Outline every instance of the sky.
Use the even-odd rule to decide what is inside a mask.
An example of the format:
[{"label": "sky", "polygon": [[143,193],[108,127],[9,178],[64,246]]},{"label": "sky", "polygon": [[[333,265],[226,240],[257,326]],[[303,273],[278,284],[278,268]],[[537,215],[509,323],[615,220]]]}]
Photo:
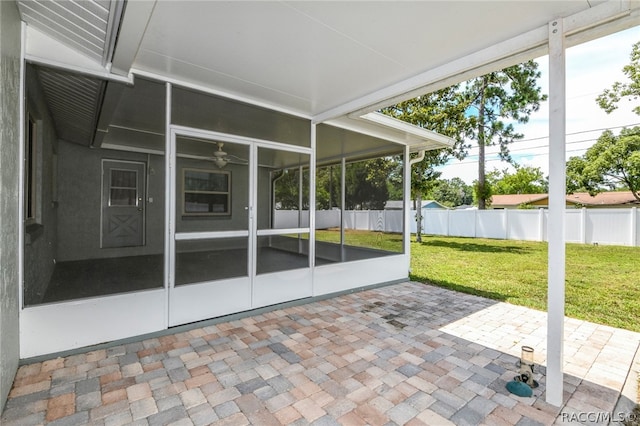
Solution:
[{"label": "sky", "polygon": [[[609,115],[597,105],[595,98],[616,81],[628,81],[622,71],[623,67],[629,63],[632,45],[640,40],[640,26],[567,49],[566,54],[566,106],[567,158],[583,155],[589,147],[593,145],[604,129],[610,129],[617,134],[623,126],[640,125],[640,116],[631,111],[636,104],[621,100],[618,109]],[[510,144],[511,157],[519,164],[541,168],[545,176],[548,176],[548,102],[544,101],[537,112],[531,115],[528,123],[515,125],[517,131],[524,135],[523,139]],[[464,161],[451,160],[445,165],[438,168],[442,173],[441,179],[460,178],[470,185],[478,177],[478,150],[474,147]],[[495,169],[514,169],[507,163],[499,160],[496,147],[487,147],[485,172]],[[536,59],[542,76],[538,81],[543,93],[548,94],[548,56]]]}]

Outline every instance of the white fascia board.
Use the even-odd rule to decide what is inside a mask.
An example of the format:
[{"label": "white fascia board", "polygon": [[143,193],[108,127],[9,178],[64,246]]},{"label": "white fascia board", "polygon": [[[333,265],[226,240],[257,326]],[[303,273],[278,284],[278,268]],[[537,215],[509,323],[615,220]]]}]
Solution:
[{"label": "white fascia board", "polygon": [[[319,123],[348,114],[360,115],[428,93],[435,91],[478,76],[548,54],[548,26],[544,25],[502,42],[404,80],[314,116],[313,123]],[[565,18],[564,19],[568,47],[626,28],[638,25],[638,15],[640,7],[640,0],[611,0]],[[589,36],[592,32],[596,36]]]},{"label": "white fascia board", "polygon": [[371,113],[361,117],[341,117],[326,121],[325,124],[341,128],[403,145],[409,146],[412,153],[419,150],[431,150],[451,147],[455,144],[455,140],[446,136],[430,131],[379,113]]},{"label": "white fascia board", "polygon": [[117,81],[129,84],[133,84],[133,75],[124,76],[116,75],[111,73],[109,67],[102,66],[99,62],[95,61],[63,43],[56,40],[31,26],[27,25],[26,36],[26,46],[25,59],[29,62],[38,64],[54,68],[96,77],[109,80]]},{"label": "white fascia board", "polygon": [[112,72],[122,75],[128,75],[137,54],[149,21],[152,15],[156,2],[157,1],[128,1],[124,11],[112,60]]},{"label": "white fascia board", "polygon": [[422,128],[398,119],[376,112],[371,112],[359,117],[362,119],[367,120],[398,131],[408,135],[412,135],[418,138],[430,141],[437,144],[441,144],[444,147],[453,147],[455,143],[455,139],[427,129]]},{"label": "white fascia board", "polygon": [[[121,1],[117,2],[112,2],[109,11],[109,15],[107,25],[105,42],[105,46],[103,50],[102,61],[102,65],[105,66],[110,62],[115,48],[115,44],[118,36],[120,23],[122,18],[125,2]],[[124,73],[126,76],[128,73]]]}]

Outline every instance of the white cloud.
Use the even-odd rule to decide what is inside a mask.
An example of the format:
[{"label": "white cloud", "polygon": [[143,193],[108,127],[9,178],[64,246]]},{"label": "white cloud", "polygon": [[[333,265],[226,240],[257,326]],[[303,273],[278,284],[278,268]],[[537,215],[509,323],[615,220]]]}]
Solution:
[{"label": "white cloud", "polygon": [[[566,89],[566,104],[567,158],[583,154],[601,134],[603,129],[612,129],[616,134],[622,126],[628,126],[640,123],[640,117],[630,110],[637,104],[621,103],[620,108],[610,114],[606,114],[597,104],[595,99],[604,90],[611,87],[615,81],[625,81],[626,77],[621,70],[628,63],[632,45],[640,40],[640,26],[567,49],[566,58],[567,84]],[[524,139],[511,145],[512,156],[521,164],[540,168],[548,175],[548,126],[549,104],[545,101],[536,113],[532,114],[528,123],[516,125],[517,130],[524,135]],[[469,183],[478,178],[477,149],[472,149],[470,158],[461,162],[456,161],[440,168],[443,178],[450,179],[457,176]],[[509,164],[495,160],[498,149],[489,147],[487,153],[486,171],[508,168]],[[539,83],[544,93],[548,93],[548,56],[537,59],[542,74]]]}]

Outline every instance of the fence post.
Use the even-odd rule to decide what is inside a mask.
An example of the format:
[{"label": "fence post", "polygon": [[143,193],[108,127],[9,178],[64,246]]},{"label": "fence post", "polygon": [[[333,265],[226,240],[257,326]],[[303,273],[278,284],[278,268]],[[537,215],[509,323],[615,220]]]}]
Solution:
[{"label": "fence post", "polygon": [[508,240],[510,239],[510,229],[509,216],[510,216],[508,207],[507,209],[506,207],[504,210],[504,214],[505,234],[505,239]]},{"label": "fence post", "polygon": [[473,234],[474,238],[477,238],[477,226],[478,218],[477,211],[479,210],[474,210],[473,215]]},{"label": "fence post", "polygon": [[544,208],[539,208],[538,210],[539,214],[538,217],[539,237],[539,241],[542,242],[544,241]]},{"label": "fence post", "polygon": [[638,231],[637,224],[638,226],[637,215],[637,207],[633,207],[629,210],[631,210],[631,219],[630,223],[631,223],[630,229],[631,241],[631,246],[637,246],[638,244],[638,238],[637,240]]},{"label": "fence post", "polygon": [[582,244],[586,244],[587,238],[586,239],[587,229],[586,224],[587,212],[586,207],[582,207],[581,210],[581,233],[580,240]]}]

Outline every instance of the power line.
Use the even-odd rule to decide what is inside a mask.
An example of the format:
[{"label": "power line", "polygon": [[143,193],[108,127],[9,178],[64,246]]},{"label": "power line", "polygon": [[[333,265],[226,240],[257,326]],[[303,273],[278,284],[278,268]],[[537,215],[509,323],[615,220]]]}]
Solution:
[{"label": "power line", "polygon": [[[533,150],[537,149],[548,148],[549,146],[547,143],[546,145],[532,146],[534,147],[518,148],[509,150],[509,152],[519,152]],[[598,139],[583,139],[576,141],[566,142],[566,145],[574,144],[579,143],[594,142]],[[464,158],[467,159],[474,159],[479,157],[479,154],[470,154]],[[499,152],[487,152],[485,155],[497,154]],[[566,152],[572,152],[571,150]],[[531,155],[536,155],[535,153]],[[586,150],[587,148],[582,149]]]},{"label": "power line", "polygon": [[[529,147],[510,149],[509,152],[518,152],[538,149],[547,148],[550,146],[546,143],[545,145],[541,145]],[[567,145],[580,143],[593,142],[597,141],[597,139],[583,139],[576,141],[572,141],[564,143]],[[468,158],[473,157],[478,157],[478,154],[471,154],[464,158]],[[488,152],[489,155],[494,154],[494,152]]]},{"label": "power line", "polygon": [[[640,125],[640,123],[636,123],[632,124],[605,128],[580,131],[571,133],[567,133],[566,136],[570,136],[599,131],[603,131]],[[544,144],[530,147],[510,149],[509,152],[517,152],[538,149],[545,148],[549,147],[549,144]],[[578,143],[594,142],[597,141],[597,138],[592,138],[590,139],[581,139],[581,140],[565,142],[566,146],[567,145]],[[548,135],[543,137],[541,137],[519,140],[512,142],[514,144],[520,142],[525,142],[539,140],[548,139]],[[478,157],[478,154],[471,154],[464,158]],[[494,146],[488,146],[487,148],[491,149]],[[477,149],[477,146],[471,148],[473,149]]]},{"label": "power line", "polygon": [[[581,134],[594,132],[599,131],[599,132],[616,129],[635,126],[639,126],[640,122],[636,123],[618,126],[603,128],[587,130],[579,131],[570,133],[566,133],[565,137],[566,136],[571,136]],[[537,137],[533,138],[523,139],[516,140],[512,142],[513,144],[517,143],[533,141],[538,140],[548,139],[549,137],[548,135],[546,136]]]},{"label": "power line", "polygon": [[[457,166],[476,163],[478,161],[466,161],[462,160],[462,161],[455,163],[445,164],[444,166],[448,167],[453,166]],[[505,161],[499,158],[495,158],[493,159],[489,159],[485,160],[485,163],[494,162],[500,162]],[[572,150],[568,150],[564,152],[568,153],[586,151],[586,149],[574,149]],[[528,156],[530,157],[535,157],[548,155],[548,153],[536,153],[538,154],[532,154]]]}]

